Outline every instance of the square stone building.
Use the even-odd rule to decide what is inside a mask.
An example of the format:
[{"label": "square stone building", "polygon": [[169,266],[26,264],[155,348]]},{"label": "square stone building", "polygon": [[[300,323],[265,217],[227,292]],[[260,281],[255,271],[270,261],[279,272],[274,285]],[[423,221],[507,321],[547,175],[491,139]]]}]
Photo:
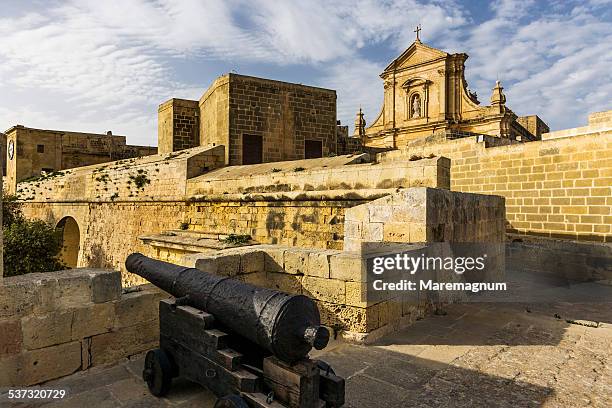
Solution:
[{"label": "square stone building", "polygon": [[110,131],[105,134],[99,134],[30,128],[17,124],[6,131],[3,138],[7,146],[5,150],[6,154],[6,190],[14,194],[18,182],[47,173],[51,173],[72,168],[108,162],[128,158],[157,154],[157,147],[126,145],[126,136],[114,135]]},{"label": "square stone building", "polygon": [[160,153],[166,153],[202,145],[226,145],[226,165],[239,165],[322,157],[332,154],[343,154],[337,148],[338,134],[336,116],[336,91],[316,87],[229,73],[218,77],[198,101],[179,99],[172,99],[160,105],[158,112],[158,139]]}]

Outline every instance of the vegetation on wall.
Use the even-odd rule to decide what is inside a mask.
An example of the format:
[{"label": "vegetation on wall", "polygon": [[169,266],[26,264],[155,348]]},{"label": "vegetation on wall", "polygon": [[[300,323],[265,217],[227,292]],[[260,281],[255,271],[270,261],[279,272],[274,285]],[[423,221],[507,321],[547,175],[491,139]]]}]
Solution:
[{"label": "vegetation on wall", "polygon": [[249,243],[251,239],[250,235],[229,234],[225,239],[222,239],[223,242],[234,245],[240,245],[244,244]]},{"label": "vegetation on wall", "polygon": [[20,205],[15,196],[8,195],[2,192],[3,207],[2,230],[4,238],[4,276],[14,276],[34,272],[48,272],[66,268],[59,258],[63,243],[62,242],[62,233],[43,221],[38,220],[32,221],[28,220],[23,216]]}]

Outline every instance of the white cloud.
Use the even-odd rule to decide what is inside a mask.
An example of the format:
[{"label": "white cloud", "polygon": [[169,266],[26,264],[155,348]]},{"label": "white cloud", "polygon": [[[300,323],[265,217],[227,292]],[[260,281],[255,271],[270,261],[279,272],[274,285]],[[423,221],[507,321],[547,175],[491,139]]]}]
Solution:
[{"label": "white cloud", "polygon": [[496,14],[492,19],[458,37],[471,58],[466,71],[467,79],[487,103],[495,79],[500,77],[506,89],[507,103],[518,115],[539,114],[554,130],[585,124],[587,113],[610,108],[612,89],[612,25],[600,17],[598,10],[586,3],[581,3],[565,12],[554,7],[550,9],[541,3],[512,1],[499,1],[494,8]]},{"label": "white cloud", "polygon": [[[186,81],[177,72],[177,62],[195,67],[208,63],[229,68],[240,62],[241,72],[248,74],[250,65],[265,64],[271,68],[267,77],[274,77],[274,67],[309,66],[312,77],[295,80],[338,90],[338,117],[351,126],[360,103],[370,123],[379,112],[383,91],[379,74],[388,61],[380,61],[381,55],[398,54],[414,40],[414,25],[423,23],[422,38],[427,42],[455,52],[470,53],[467,74],[471,87],[477,89],[485,103],[498,74],[505,83],[510,107],[520,114],[539,113],[555,127],[572,126],[583,122],[588,111],[608,108],[611,81],[609,68],[612,43],[610,24],[596,12],[605,6],[603,0],[577,4],[571,12],[562,14],[565,3],[552,4],[536,18],[540,2],[500,1],[493,5],[494,17],[475,25],[465,8],[456,2],[439,1],[423,4],[415,0],[357,0],[293,2],[232,0],[220,1],[177,0],[157,1],[107,1],[83,0],[63,3],[40,10],[25,10],[19,15],[0,19],[0,129],[19,123],[30,126],[101,132],[108,129],[128,135],[131,143],[156,144],[156,109],[158,104],[170,97],[198,98],[213,78],[208,76]],[[368,55],[377,46],[386,51]]]}]

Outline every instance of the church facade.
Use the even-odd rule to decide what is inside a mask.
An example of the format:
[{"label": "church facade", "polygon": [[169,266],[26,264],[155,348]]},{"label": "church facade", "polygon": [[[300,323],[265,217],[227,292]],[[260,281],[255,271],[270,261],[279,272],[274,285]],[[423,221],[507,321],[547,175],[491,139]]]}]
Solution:
[{"label": "church facade", "polygon": [[549,131],[548,127],[537,115],[518,117],[506,104],[506,98],[499,80],[493,87],[489,105],[481,105],[476,94],[468,89],[464,73],[467,54],[463,53],[450,54],[423,44],[417,36],[416,41],[398,57],[389,64],[380,76],[384,85],[384,99],[381,111],[370,126],[366,128],[361,109],[357,116],[354,136],[360,137],[364,146],[383,148],[403,148],[409,140],[430,136],[440,132],[445,132],[449,138],[454,138],[480,134],[521,141],[539,140],[542,134]]}]

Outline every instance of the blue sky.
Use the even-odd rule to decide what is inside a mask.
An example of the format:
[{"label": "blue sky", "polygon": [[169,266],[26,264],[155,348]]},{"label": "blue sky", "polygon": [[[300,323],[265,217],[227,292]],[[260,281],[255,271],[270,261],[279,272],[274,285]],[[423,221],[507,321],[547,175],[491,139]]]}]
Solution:
[{"label": "blue sky", "polygon": [[482,103],[487,104],[496,79],[501,79],[507,96],[507,105],[518,114],[539,114],[554,130],[584,125],[589,112],[612,109],[612,4],[610,0],[557,1],[514,0],[482,1],[353,0],[349,1],[208,0],[153,1],[131,0],[29,1],[3,0],[0,9],[0,130],[16,124],[44,128],[125,134],[131,144],[157,144],[157,105],[172,97],[198,99],[216,76],[230,71],[335,89],[338,93],[338,118],[351,126],[356,112],[362,105],[369,124],[380,111],[383,89],[379,75],[386,65],[413,42],[415,24],[422,24],[422,41],[447,52],[467,52],[466,77],[469,87],[477,92]]}]

